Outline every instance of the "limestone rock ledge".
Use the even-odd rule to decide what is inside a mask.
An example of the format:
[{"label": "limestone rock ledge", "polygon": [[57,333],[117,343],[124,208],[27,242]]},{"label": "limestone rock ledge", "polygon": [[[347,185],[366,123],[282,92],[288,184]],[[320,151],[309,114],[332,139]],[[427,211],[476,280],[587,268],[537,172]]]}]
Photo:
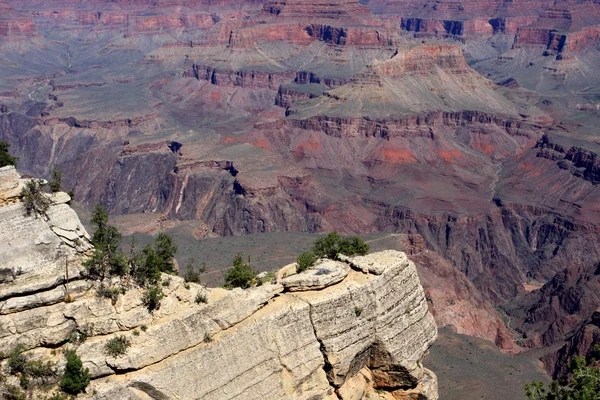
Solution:
[{"label": "limestone rock ledge", "polygon": [[[312,399],[413,399],[434,400],[438,398],[436,377],[420,363],[438,334],[414,265],[402,252],[388,251],[339,262],[324,260],[313,269],[247,290],[208,289],[196,284],[187,284],[179,277],[164,275],[162,287],[165,295],[158,310],[151,313],[142,305],[142,289],[131,287],[114,302],[97,294],[96,283],[80,278],[81,262],[89,246],[89,237],[76,215],[65,202],[68,198],[61,194],[55,196],[47,218],[25,217],[19,201],[5,201],[0,207],[0,351],[7,351],[20,343],[34,356],[64,363],[61,349],[75,348],[92,375],[92,382],[81,398],[106,399]],[[131,343],[127,353],[115,358],[105,354],[106,341],[119,335],[125,335]],[[85,333],[87,340],[81,344],[73,343],[73,334]],[[199,293],[207,299],[206,303],[194,301]],[[67,289],[73,301],[64,302]],[[11,180],[19,179],[11,170]],[[329,273],[319,273],[326,265]]]},{"label": "limestone rock ledge", "polygon": [[[428,311],[423,290],[419,282],[414,264],[402,252],[389,251],[361,257],[378,261],[380,276],[351,269],[342,281],[317,290],[289,291],[280,284],[269,284],[243,291],[210,290],[208,304],[156,321],[138,337],[131,336],[132,346],[127,355],[115,359],[106,359],[101,350],[107,338],[92,338],[77,350],[90,365],[105,365],[104,370],[94,369],[94,375],[100,377],[93,382],[96,399],[325,399],[437,399],[437,380],[434,374],[422,366],[421,361],[437,335],[436,324]],[[216,323],[230,308],[239,309],[239,315],[230,319],[229,325]],[[309,281],[313,273],[309,270],[297,275],[307,274]]]}]

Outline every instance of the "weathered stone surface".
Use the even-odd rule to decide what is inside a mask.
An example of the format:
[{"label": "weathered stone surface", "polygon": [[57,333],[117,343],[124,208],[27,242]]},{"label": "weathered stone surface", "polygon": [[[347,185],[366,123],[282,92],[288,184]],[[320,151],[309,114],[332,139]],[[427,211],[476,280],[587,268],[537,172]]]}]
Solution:
[{"label": "weathered stone surface", "polygon": [[14,166],[6,166],[1,168],[0,169],[0,205],[9,202],[16,200],[23,186],[20,176],[16,170]]},{"label": "weathered stone surface", "polygon": [[[362,257],[362,261],[368,265],[377,262],[382,276],[370,279],[359,273],[353,273],[341,284],[318,293],[304,293],[297,295],[311,304],[311,314],[316,334],[322,344],[330,368],[329,379],[335,386],[341,386],[349,376],[354,375],[367,364],[374,372],[376,381],[383,387],[411,386],[421,379],[423,372],[418,363],[423,354],[435,339],[437,330],[432,317],[428,312],[423,290],[419,283],[414,264],[407,259],[403,252],[387,251]],[[420,345],[409,347],[405,346],[406,341]]]},{"label": "weathered stone surface", "polygon": [[[117,277],[103,283],[126,291],[112,300],[101,295],[100,283],[81,279],[83,252],[90,248],[89,238],[76,215],[65,202],[66,197],[54,195],[59,203],[50,207],[47,218],[25,217],[20,202],[0,206],[1,238],[5,244],[0,250],[0,272],[4,270],[0,284],[0,351],[9,351],[19,343],[33,354],[62,360],[60,356],[48,354],[47,348],[75,348],[93,379],[87,397],[99,399],[303,399],[340,399],[353,399],[366,398],[377,399],[410,398],[437,399],[435,380],[420,364],[437,333],[413,264],[404,253],[390,251],[350,259],[355,269],[347,262],[322,260],[305,272],[296,274],[294,263],[280,271],[277,284],[265,284],[245,290],[208,289],[185,281],[180,277],[163,274],[161,288],[164,296],[157,311],[149,312],[141,301],[145,290]],[[125,354],[115,357],[106,355],[106,343],[117,336],[124,336],[131,342]],[[83,344],[75,340],[80,334],[87,338]],[[200,293],[207,301],[194,301]]]},{"label": "weathered stone surface", "polygon": [[352,267],[356,268],[366,273],[381,275],[388,267],[389,262],[393,262],[400,265],[410,262],[406,254],[396,251],[391,250],[389,251],[384,251],[366,256],[355,256],[349,257],[342,255],[341,259],[348,261]]},{"label": "weathered stone surface", "polygon": [[281,284],[289,291],[297,291],[318,290],[335,284],[343,280],[348,274],[350,269],[347,264],[331,260],[320,260],[307,270],[301,273],[292,275],[281,280]]},{"label": "weathered stone surface", "polygon": [[[64,282],[68,273],[69,279],[75,279],[80,276],[82,253],[90,249],[89,236],[75,212],[66,204],[52,204],[47,211],[47,217],[37,217],[25,215],[23,204],[15,198],[20,190],[14,189],[22,186],[24,182],[14,168],[7,167],[0,169],[0,186],[13,190],[0,190],[0,244],[0,310],[8,308],[2,302],[9,297],[33,294],[43,290],[54,289]],[[61,201],[62,194],[55,194],[51,197]]]},{"label": "weathered stone surface", "polygon": [[70,283],[67,285],[62,285],[53,289],[25,296],[21,296],[11,297],[2,302],[2,307],[0,310],[0,314],[7,314],[26,310],[42,306],[55,304],[63,301],[68,294],[76,298],[83,294],[91,287],[91,282],[83,280],[79,280]]}]

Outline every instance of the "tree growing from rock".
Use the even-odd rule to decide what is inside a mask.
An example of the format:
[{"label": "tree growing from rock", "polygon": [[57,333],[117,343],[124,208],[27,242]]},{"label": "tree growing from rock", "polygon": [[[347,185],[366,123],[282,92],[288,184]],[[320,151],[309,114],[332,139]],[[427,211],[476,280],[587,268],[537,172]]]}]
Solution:
[{"label": "tree growing from rock", "polygon": [[296,269],[297,273],[300,273],[306,270],[312,266],[316,262],[316,258],[314,253],[309,251],[310,252],[305,252],[301,254],[298,256],[296,261],[297,265]]},{"label": "tree growing from rock", "polygon": [[[104,279],[113,276],[119,276],[127,279],[132,278],[139,285],[147,289],[142,299],[147,308],[151,311],[158,309],[163,295],[162,290],[157,286],[161,279],[161,273],[175,273],[174,262],[173,262],[177,249],[171,237],[165,233],[159,233],[155,239],[153,245],[148,245],[138,252],[135,247],[135,239],[132,240],[130,253],[128,257],[121,249],[122,236],[116,227],[109,225],[109,219],[105,209],[101,205],[97,205],[92,217],[91,221],[96,227],[91,241],[95,248],[90,258],[84,263],[89,275],[104,281]],[[100,292],[106,297],[110,297],[114,304],[117,301],[119,294],[125,290],[124,286],[117,288],[109,286],[104,288],[101,283]]]},{"label": "tree growing from rock", "polygon": [[[583,357],[574,357],[571,363],[570,370],[570,377],[562,384],[558,381],[552,381],[547,390],[542,382],[535,382],[528,383],[525,387],[525,391],[526,395],[529,400],[598,400],[600,397],[600,367],[597,362],[595,356],[588,360]],[[600,353],[600,346],[596,345],[594,353]]]},{"label": "tree growing from rock", "polygon": [[57,168],[54,168],[52,172],[52,179],[49,183],[50,190],[54,193],[58,192],[61,190],[62,180],[62,170]]},{"label": "tree growing from rock", "polygon": [[317,239],[314,243],[312,251],[318,258],[328,258],[334,260],[338,259],[338,254],[343,254],[347,256],[358,255],[364,255],[368,253],[370,246],[357,236],[347,237],[342,237],[336,232],[330,232],[327,236]]},{"label": "tree growing from rock", "polygon": [[337,260],[340,253],[348,256],[357,255],[364,255],[368,253],[370,246],[357,236],[346,237],[342,237],[336,232],[332,232],[327,235],[316,240],[313,245],[312,251],[301,253],[296,260],[297,265],[296,269],[299,274],[312,266],[318,258],[328,258],[333,260]]},{"label": "tree growing from rock", "polygon": [[91,241],[95,248],[93,254],[84,264],[89,274],[94,277],[98,277],[102,279],[110,275],[117,275],[124,276],[128,271],[128,267],[127,258],[120,249],[122,237],[119,231],[115,227],[108,225],[108,216],[103,206],[97,205],[92,216],[91,222],[96,225],[96,229],[92,237]]},{"label": "tree growing from rock", "polygon": [[142,302],[147,309],[151,312],[160,308],[160,302],[164,296],[162,289],[158,286],[152,286],[145,292],[142,298]]},{"label": "tree growing from rock", "polygon": [[60,388],[65,392],[72,395],[76,395],[85,391],[90,382],[89,370],[84,368],[81,360],[74,350],[70,350],[65,353],[67,363],[65,369],[60,381]]},{"label": "tree growing from rock", "polygon": [[44,193],[43,188],[45,184],[44,180],[30,179],[20,193],[20,197],[24,204],[26,215],[29,216],[32,214],[37,218],[39,216],[47,216],[47,211],[51,204],[50,198]]},{"label": "tree growing from rock", "polygon": [[3,167],[7,166],[12,165],[16,167],[18,159],[18,157],[11,156],[8,150],[9,146],[10,147],[9,143],[4,141],[0,141],[0,168]]},{"label": "tree growing from rock", "polygon": [[244,263],[243,258],[241,254],[237,254],[233,261],[233,267],[226,273],[225,278],[226,287],[237,287],[245,289],[249,287],[254,279],[255,275],[250,264],[250,262],[248,259],[248,263]]}]

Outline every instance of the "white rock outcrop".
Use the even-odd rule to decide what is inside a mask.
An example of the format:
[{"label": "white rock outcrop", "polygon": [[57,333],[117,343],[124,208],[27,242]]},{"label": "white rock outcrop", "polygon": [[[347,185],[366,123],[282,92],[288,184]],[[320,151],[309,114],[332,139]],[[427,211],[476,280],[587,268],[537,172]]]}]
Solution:
[{"label": "white rock outcrop", "polygon": [[[46,218],[25,217],[22,204],[6,196],[21,184],[15,171],[9,168],[0,172],[0,220],[0,351],[8,351],[19,343],[34,354],[44,354],[62,363],[61,352],[47,349],[75,348],[93,378],[88,390],[79,398],[112,399],[261,399],[343,399],[438,399],[435,374],[422,367],[421,361],[438,334],[414,266],[403,252],[389,251],[358,257],[346,257],[343,262],[325,260],[301,274],[294,274],[295,268],[287,268],[276,284],[266,284],[246,290],[208,289],[196,284],[186,284],[181,277],[163,277],[164,296],[159,309],[151,313],[142,304],[142,290],[132,286],[113,301],[98,295],[97,284],[81,277],[83,259],[90,248],[89,236],[69,206],[67,195],[57,194]],[[108,356],[104,348],[109,340],[122,334],[132,343],[126,353],[117,357]],[[74,333],[85,334],[88,338],[83,344],[73,343]],[[195,301],[199,293],[207,302]]]}]

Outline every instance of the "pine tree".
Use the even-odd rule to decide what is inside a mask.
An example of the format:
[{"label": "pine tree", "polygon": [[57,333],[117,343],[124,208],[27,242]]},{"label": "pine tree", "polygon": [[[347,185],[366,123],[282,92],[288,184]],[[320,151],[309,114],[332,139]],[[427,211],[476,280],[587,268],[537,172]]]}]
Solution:
[{"label": "pine tree", "polygon": [[60,382],[60,386],[63,391],[69,394],[75,395],[84,391],[90,382],[89,370],[83,367],[82,361],[75,351],[71,350],[66,352],[66,356],[67,362],[64,373]]}]

